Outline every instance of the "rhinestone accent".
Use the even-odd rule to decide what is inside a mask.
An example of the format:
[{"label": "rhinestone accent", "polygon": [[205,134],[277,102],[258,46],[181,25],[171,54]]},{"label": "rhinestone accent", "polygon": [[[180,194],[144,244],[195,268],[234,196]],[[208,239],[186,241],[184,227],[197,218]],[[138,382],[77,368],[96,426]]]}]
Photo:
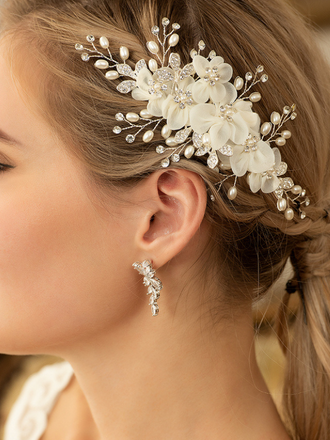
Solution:
[{"label": "rhinestone accent", "polygon": [[172,29],[177,30],[178,30],[182,27],[177,23],[173,23],[172,25]]},{"label": "rhinestone accent", "polygon": [[165,27],[169,25],[170,21],[168,18],[164,17],[162,20],[162,25],[165,26]]},{"label": "rhinestone accent", "polygon": [[177,153],[176,153],[172,155],[171,158],[172,162],[176,163],[180,161],[180,155]]},{"label": "rhinestone accent", "polygon": [[82,53],[81,55],[81,59],[86,62],[89,61],[90,57],[88,53]]},{"label": "rhinestone accent", "polygon": [[169,158],[166,158],[161,161],[161,166],[164,168],[168,167],[170,165],[170,161]]},{"label": "rhinestone accent", "polygon": [[125,138],[127,143],[133,143],[135,140],[135,136],[130,134],[125,137],[127,138]]},{"label": "rhinestone accent", "polygon": [[152,34],[154,35],[158,35],[160,30],[158,26],[153,26],[151,29]]},{"label": "rhinestone accent", "polygon": [[92,35],[88,35],[86,38],[86,39],[89,43],[93,43],[95,41],[95,37]]},{"label": "rhinestone accent", "polygon": [[117,126],[116,125],[113,129],[113,132],[116,134],[120,134],[122,131],[121,127]]},{"label": "rhinestone accent", "polygon": [[252,80],[253,76],[253,75],[251,72],[247,72],[245,76],[245,79],[248,81]]},{"label": "rhinestone accent", "polygon": [[78,43],[75,45],[75,49],[79,51],[84,49],[83,45],[82,45]]},{"label": "rhinestone accent", "polygon": [[206,45],[204,41],[202,40],[200,40],[198,44],[198,46],[200,50],[204,50],[206,47]]},{"label": "rhinestone accent", "polygon": [[268,81],[268,75],[267,74],[263,74],[260,79],[262,80],[260,81],[264,83]]},{"label": "rhinestone accent", "polygon": [[216,57],[216,52],[213,50],[211,50],[208,57],[212,60],[212,59]]},{"label": "rhinestone accent", "polygon": [[118,113],[115,115],[115,119],[118,121],[124,121],[125,119],[124,115],[122,113]]},{"label": "rhinestone accent", "polygon": [[165,152],[165,147],[162,145],[160,145],[156,147],[156,152],[159,154],[161,154]]}]

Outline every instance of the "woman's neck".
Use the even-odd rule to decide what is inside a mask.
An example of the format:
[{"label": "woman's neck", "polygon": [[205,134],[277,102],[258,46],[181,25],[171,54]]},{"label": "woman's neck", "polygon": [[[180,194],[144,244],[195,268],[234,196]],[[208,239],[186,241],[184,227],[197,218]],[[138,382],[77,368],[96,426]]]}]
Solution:
[{"label": "woman's neck", "polygon": [[148,319],[134,318],[102,333],[98,330],[95,337],[73,345],[65,352],[60,354],[73,365],[77,379],[89,405],[100,434],[100,440],[140,440],[156,438],[160,440],[200,440],[206,438],[210,440],[225,440],[289,439],[284,429],[256,363],[254,347],[254,334],[248,309],[244,317],[228,319],[216,326],[205,326],[202,318],[194,323],[188,322],[184,314],[167,319],[166,311],[155,318],[146,314]]}]

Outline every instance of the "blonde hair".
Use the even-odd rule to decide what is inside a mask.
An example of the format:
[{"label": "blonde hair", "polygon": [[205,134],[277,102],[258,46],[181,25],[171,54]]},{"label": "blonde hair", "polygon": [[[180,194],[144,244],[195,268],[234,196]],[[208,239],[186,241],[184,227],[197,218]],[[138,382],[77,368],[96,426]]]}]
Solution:
[{"label": "blonde hair", "polygon": [[166,16],[181,25],[179,52],[184,62],[189,63],[189,51],[202,39],[234,67],[235,74],[240,75],[262,63],[270,78],[269,83],[260,90],[264,99],[257,109],[263,121],[268,120],[270,111],[280,111],[285,104],[297,103],[299,118],[289,128],[293,134],[289,144],[280,150],[283,158],[288,164],[290,176],[305,188],[311,200],[306,219],[288,222],[277,209],[273,196],[261,193],[252,194],[244,178],[238,180],[238,197],[230,203],[225,195],[231,183],[225,183],[219,194],[213,186],[219,176],[198,160],[183,160],[176,165],[200,174],[216,201],[208,202],[206,216],[214,228],[208,256],[219,263],[215,269],[225,286],[225,302],[238,305],[260,295],[267,290],[280,275],[292,252],[303,284],[308,326],[304,322],[302,305],[298,310],[289,335],[286,308],[289,296],[285,296],[278,318],[278,329],[288,360],[284,399],[288,428],[295,439],[326,440],[330,429],[330,303],[330,225],[324,217],[325,209],[330,209],[329,172],[330,131],[329,126],[330,93],[328,69],[314,44],[310,32],[297,13],[280,0],[162,0],[7,0],[1,11],[3,32],[7,36],[8,52],[15,66],[25,72],[31,60],[42,73],[40,104],[48,121],[65,141],[70,149],[86,164],[91,177],[103,187],[119,188],[133,184],[159,168],[161,157],[155,153],[155,143],[146,145],[140,140],[129,146],[123,137],[112,134],[116,112],[139,111],[144,107],[129,96],[119,94],[115,88],[118,83],[109,81],[89,63],[82,63],[74,47],[75,43],[84,41],[86,35],[108,36],[114,56],[118,56],[119,48],[123,43],[129,48],[132,61],[150,58],[144,43],[152,38],[150,27]]}]

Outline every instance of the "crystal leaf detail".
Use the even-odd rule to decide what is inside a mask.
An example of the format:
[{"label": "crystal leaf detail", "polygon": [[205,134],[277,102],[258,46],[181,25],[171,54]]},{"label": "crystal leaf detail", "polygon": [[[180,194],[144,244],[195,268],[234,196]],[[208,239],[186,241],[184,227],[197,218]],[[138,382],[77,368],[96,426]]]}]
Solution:
[{"label": "crystal leaf detail", "polygon": [[292,188],[294,185],[294,183],[292,179],[290,178],[283,178],[281,182],[280,187],[284,189],[284,190],[288,190]]},{"label": "crystal leaf detail", "polygon": [[146,62],[144,59],[142,59],[138,61],[135,66],[135,76],[139,73],[142,68],[147,67]]},{"label": "crystal leaf detail", "polygon": [[207,164],[209,168],[214,169],[218,164],[219,160],[216,152],[211,152],[207,160]]},{"label": "crystal leaf detail", "polygon": [[224,155],[229,157],[233,155],[233,150],[231,146],[226,144],[221,147],[220,147],[219,151]]},{"label": "crystal leaf detail", "polygon": [[175,141],[179,144],[184,142],[189,136],[192,130],[192,128],[190,127],[188,128],[186,128],[179,131],[175,134]]},{"label": "crystal leaf detail", "polygon": [[129,76],[133,78],[137,77],[136,76],[132,69],[129,65],[125,64],[117,64],[116,67],[117,70],[120,75]]},{"label": "crystal leaf detail", "polygon": [[166,69],[160,69],[157,71],[157,75],[158,79],[162,82],[167,82],[172,81],[174,80],[174,76],[170,69],[164,68]]},{"label": "crystal leaf detail", "polygon": [[136,81],[132,81],[129,80],[121,82],[117,87],[117,90],[121,93],[128,93],[136,87]]},{"label": "crystal leaf detail", "polygon": [[175,53],[171,53],[169,59],[169,64],[172,68],[176,70],[180,68],[181,63],[181,59],[179,54]]},{"label": "crystal leaf detail", "polygon": [[191,63],[184,66],[180,73],[180,78],[181,80],[185,78],[194,74],[195,72],[195,71],[194,67],[192,63]]},{"label": "crystal leaf detail", "polygon": [[203,144],[202,141],[202,135],[198,134],[199,133],[194,132],[192,138],[194,147],[197,148],[201,148]]},{"label": "crystal leaf detail", "polygon": [[196,156],[203,156],[208,153],[209,153],[210,149],[211,148],[207,146],[203,146],[199,148],[195,153]]},{"label": "crystal leaf detail", "polygon": [[277,199],[278,197],[278,199],[282,198],[284,191],[285,190],[281,189],[280,185],[274,192],[274,193]]},{"label": "crystal leaf detail", "polygon": [[285,174],[287,171],[287,164],[285,162],[281,162],[280,164],[275,170],[277,176],[281,176]]}]

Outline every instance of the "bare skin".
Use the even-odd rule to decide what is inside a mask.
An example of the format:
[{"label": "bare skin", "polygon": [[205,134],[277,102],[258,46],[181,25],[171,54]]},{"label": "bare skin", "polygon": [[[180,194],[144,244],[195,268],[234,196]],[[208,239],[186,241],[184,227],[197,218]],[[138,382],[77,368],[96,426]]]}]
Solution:
[{"label": "bare skin", "polygon": [[[73,156],[47,123],[26,101],[26,93],[17,90],[6,62],[0,58],[0,129],[20,143],[9,142],[3,135],[0,141],[0,162],[13,166],[0,174],[0,238],[2,245],[0,251],[0,352],[16,354],[43,353],[58,355],[69,361],[74,369],[76,377],[59,399],[42,440],[143,440],[147,439],[168,440],[256,440],[289,440],[255,361],[253,329],[250,304],[222,313],[221,302],[216,305],[214,298],[222,296],[209,281],[205,290],[197,261],[208,241],[210,228],[204,218],[206,195],[204,183],[198,175],[184,170],[158,171],[124,194],[121,202],[110,193],[97,196],[97,187],[92,193],[85,166]],[[164,285],[159,302],[160,315],[152,318],[145,288],[138,273],[132,269],[132,262],[151,258]],[[209,311],[215,305],[218,309],[217,320],[212,320]]]}]

